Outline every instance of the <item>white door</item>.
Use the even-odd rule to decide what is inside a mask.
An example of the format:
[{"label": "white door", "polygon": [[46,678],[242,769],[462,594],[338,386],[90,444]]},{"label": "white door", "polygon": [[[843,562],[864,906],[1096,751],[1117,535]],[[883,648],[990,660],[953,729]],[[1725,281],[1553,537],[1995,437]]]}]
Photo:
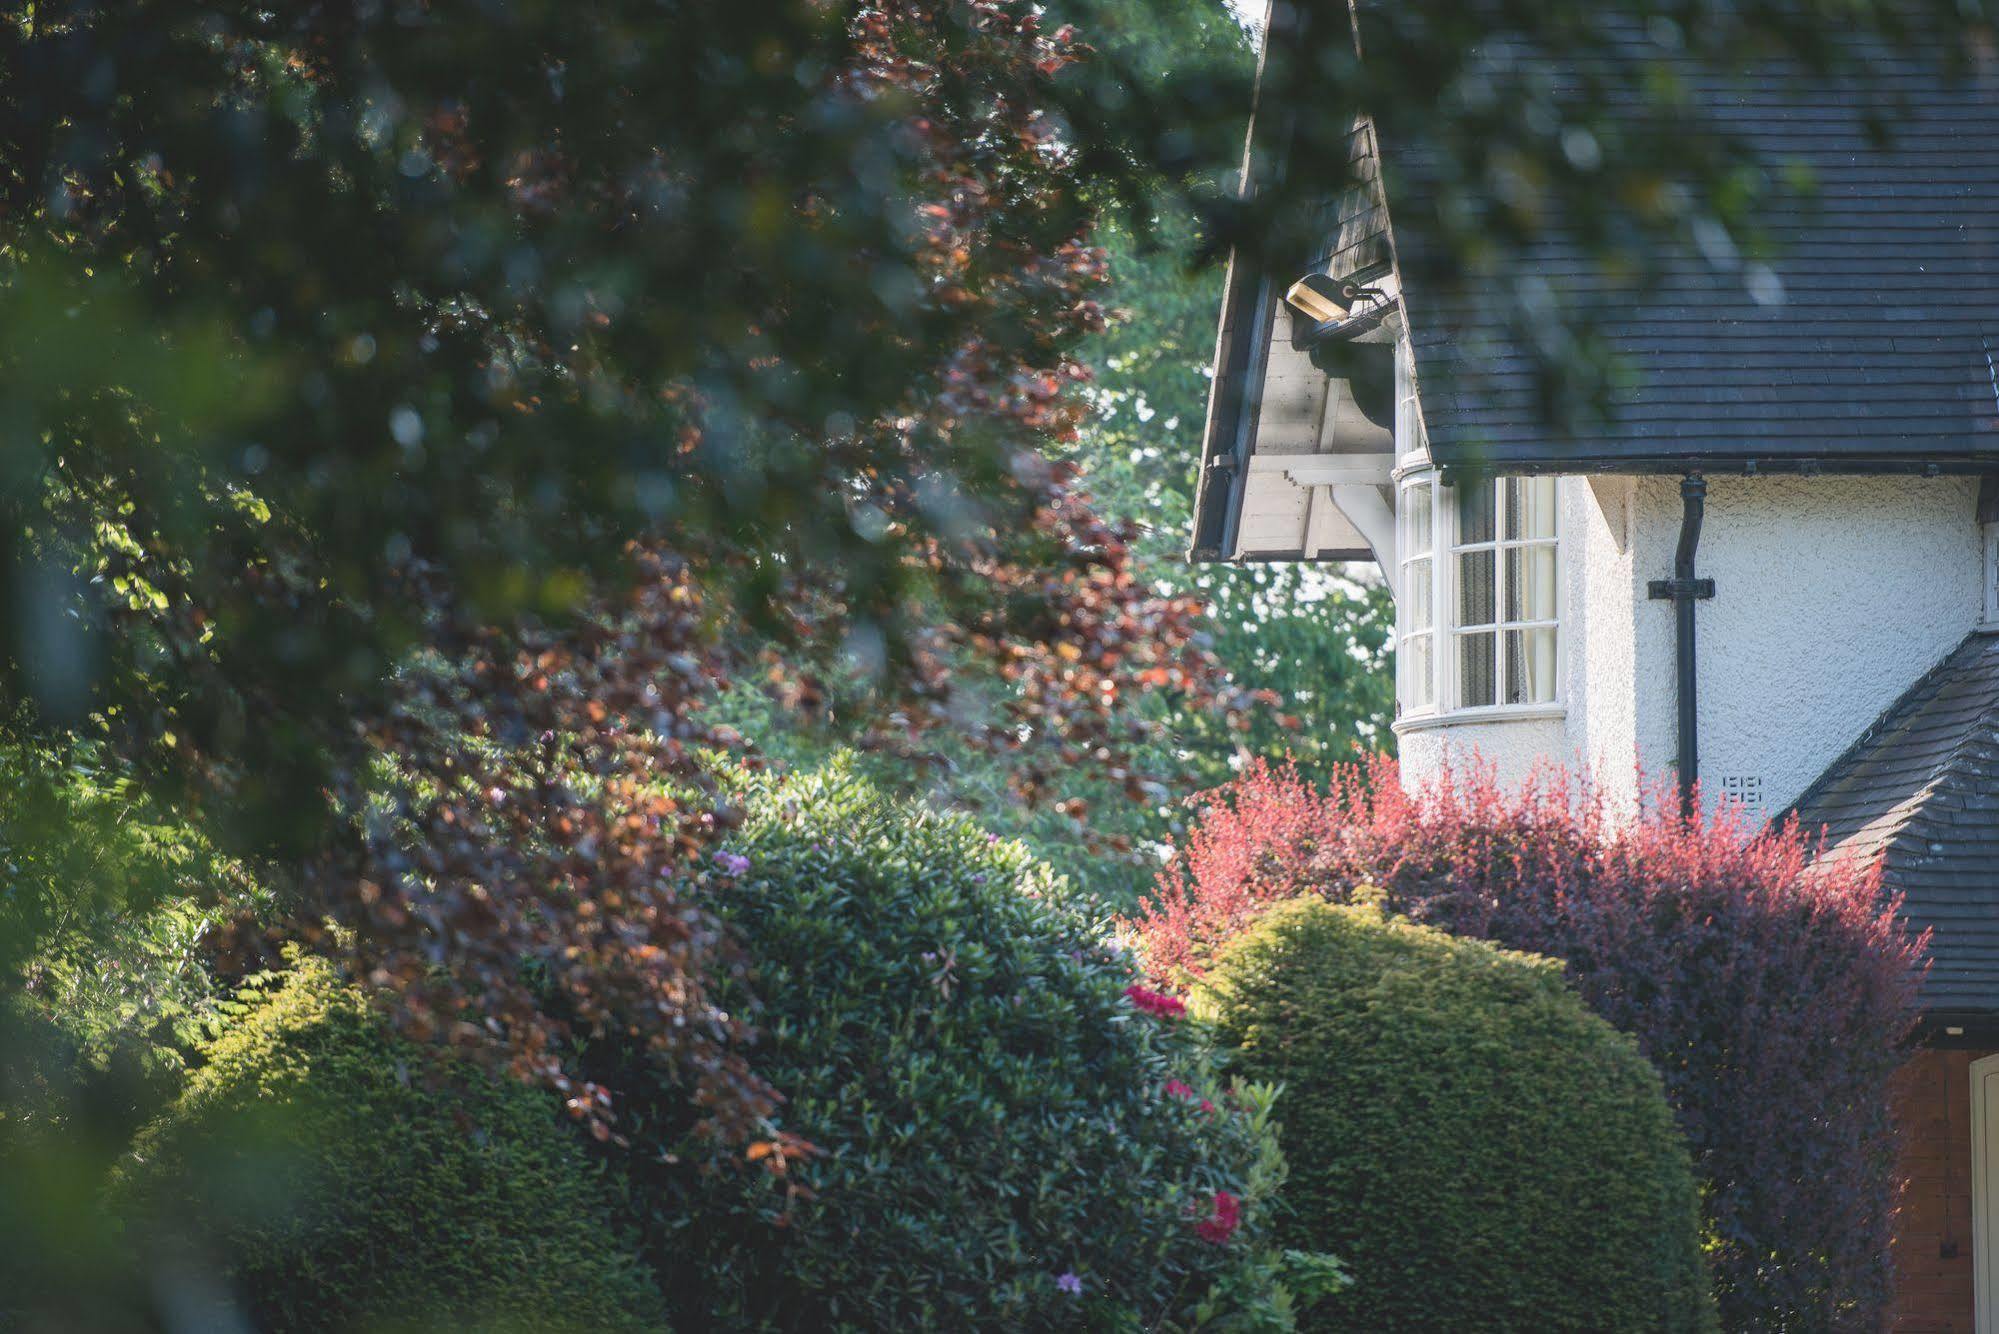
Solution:
[{"label": "white door", "polygon": [[1999,1334],[1999,1212],[1999,1190],[1993,1174],[1999,1171],[1999,1054],[1979,1059],[1970,1065],[1973,1245],[1974,1250],[1975,1328],[1978,1334]]}]

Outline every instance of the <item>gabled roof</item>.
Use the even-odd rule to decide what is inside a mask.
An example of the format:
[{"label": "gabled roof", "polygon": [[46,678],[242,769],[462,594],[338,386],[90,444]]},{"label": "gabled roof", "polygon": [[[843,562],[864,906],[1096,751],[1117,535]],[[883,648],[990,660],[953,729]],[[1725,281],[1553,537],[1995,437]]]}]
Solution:
[{"label": "gabled roof", "polygon": [[1882,860],[1885,887],[1904,895],[1906,916],[1913,930],[1935,927],[1923,1003],[1929,1011],[1999,1012],[1999,633],[1976,632],[1910,689],[1800,798],[1793,810],[1808,834],[1824,828],[1827,844],[1821,860],[1834,862]]},{"label": "gabled roof", "polygon": [[[1225,297],[1192,555],[1233,557],[1269,369],[1281,291],[1307,269],[1341,275],[1388,266],[1414,356],[1415,399],[1432,458],[1441,465],[1517,472],[1850,471],[1999,470],[1999,76],[1989,62],[1959,81],[1946,81],[1943,48],[1877,52],[1836,78],[1781,64],[1733,74],[1649,47],[1610,73],[1629,82],[1644,67],[1668,68],[1688,91],[1690,119],[1706,132],[1745,141],[1777,180],[1810,182],[1803,192],[1780,186],[1757,215],[1775,254],[1755,276],[1693,252],[1658,254],[1656,282],[1638,292],[1607,279],[1574,228],[1557,219],[1519,265],[1593,325],[1636,378],[1618,393],[1607,420],[1561,436],[1550,429],[1529,325],[1494,301],[1461,292],[1427,234],[1436,210],[1425,178],[1424,145],[1398,141],[1394,123],[1358,126],[1359,183],[1323,213],[1316,252],[1300,256],[1297,272],[1257,273],[1233,264]],[[1263,115],[1253,135],[1244,183],[1282,175],[1289,131]],[[1273,25],[1271,44],[1350,40],[1329,23],[1317,34]],[[1550,69],[1555,86],[1577,88],[1604,69]],[[1621,120],[1641,140],[1647,128],[1636,89]],[[1885,109],[1889,140],[1878,143],[1863,112]],[[1493,51],[1491,60],[1533,60],[1517,51]]]},{"label": "gabled roof", "polygon": [[[1766,271],[1754,276],[1690,251],[1664,254],[1657,285],[1636,293],[1613,286],[1559,220],[1521,265],[1598,326],[1637,377],[1613,402],[1608,423],[1553,441],[1538,396],[1534,358],[1493,309],[1480,307],[1436,280],[1421,221],[1430,209],[1419,167],[1398,182],[1392,125],[1379,129],[1426,428],[1436,461],[1522,470],[1657,471],[1802,467],[1844,471],[1970,469],[1999,466],[1999,82],[1989,69],[1946,83],[1939,50],[1871,54],[1862,76],[1816,77],[1789,65],[1725,74],[1684,58],[1648,57],[1673,66],[1707,128],[1745,142],[1776,176],[1810,182],[1802,194],[1779,187],[1755,215],[1775,249]],[[1886,109],[1888,141],[1878,143],[1861,115],[1865,103]],[[1558,91],[1577,86],[1574,70],[1554,79]]]}]

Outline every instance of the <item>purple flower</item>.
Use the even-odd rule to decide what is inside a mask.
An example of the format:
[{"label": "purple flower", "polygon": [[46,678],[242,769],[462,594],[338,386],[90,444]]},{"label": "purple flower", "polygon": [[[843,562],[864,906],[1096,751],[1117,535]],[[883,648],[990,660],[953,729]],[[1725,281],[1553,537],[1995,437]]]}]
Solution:
[{"label": "purple flower", "polygon": [[1082,1280],[1072,1272],[1065,1272],[1056,1278],[1056,1286],[1060,1291],[1073,1295],[1080,1295],[1083,1287]]},{"label": "purple flower", "polygon": [[724,873],[731,876],[741,876],[751,868],[751,862],[748,857],[738,854],[724,851],[716,855],[715,861]]}]

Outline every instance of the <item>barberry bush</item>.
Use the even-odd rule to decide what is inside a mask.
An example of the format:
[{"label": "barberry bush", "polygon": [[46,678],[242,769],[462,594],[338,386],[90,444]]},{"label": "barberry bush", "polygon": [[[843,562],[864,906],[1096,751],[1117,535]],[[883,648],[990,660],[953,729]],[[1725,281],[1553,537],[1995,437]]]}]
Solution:
[{"label": "barberry bush", "polygon": [[[1206,1042],[1178,999],[1137,986],[1132,958],[1107,942],[1104,921],[1019,845],[994,838],[965,820],[885,799],[842,761],[810,777],[761,781],[742,794],[745,821],[716,860],[732,882],[716,903],[750,960],[758,1064],[786,1098],[776,1117],[790,1138],[775,1175],[729,1167],[726,1148],[676,1136],[686,1092],[669,1086],[627,1100],[623,1124],[633,1138],[633,1205],[678,1324],[777,1329],[1288,1329],[1291,1282],[1329,1274],[1315,1256],[1286,1257],[1268,1245],[1272,1195],[1283,1174],[1267,1089],[1221,1087],[1209,1069]],[[585,1063],[617,1058],[618,1043],[597,1043]]]},{"label": "barberry bush", "polygon": [[1365,898],[1422,923],[1562,959],[1572,985],[1596,1012],[1635,1039],[1662,1075],[1700,1179],[1718,1300],[1726,1327],[1743,1330],[1863,1327],[1883,1309],[1891,1283],[1886,1248],[1897,1188],[1890,1084],[1911,1037],[1925,939],[1906,936],[1875,872],[1812,864],[1812,840],[1791,824],[1763,829],[1730,808],[1683,824],[1656,801],[1626,820],[1583,782],[1550,768],[1510,793],[1484,771],[1450,773],[1416,794],[1404,791],[1392,760],[1346,769],[1323,791],[1281,766],[1260,765],[1204,800],[1197,824],[1131,926],[1149,966],[1164,980],[1201,976],[1221,949],[1271,904],[1308,894],[1339,903]]},{"label": "barberry bush", "polygon": [[1282,1234],[1291,1244],[1334,1249],[1351,1262],[1360,1281],[1307,1309],[1304,1328],[1331,1331],[1517,1330],[1522,1331],[1707,1331],[1716,1327],[1688,1158],[1656,1074],[1631,1041],[1593,1013],[1565,986],[1559,963],[1387,917],[1377,909],[1304,898],[1276,906],[1224,950],[1196,997],[1246,1077],[1279,1085],[1284,1145],[1295,1167],[1284,1195]]}]

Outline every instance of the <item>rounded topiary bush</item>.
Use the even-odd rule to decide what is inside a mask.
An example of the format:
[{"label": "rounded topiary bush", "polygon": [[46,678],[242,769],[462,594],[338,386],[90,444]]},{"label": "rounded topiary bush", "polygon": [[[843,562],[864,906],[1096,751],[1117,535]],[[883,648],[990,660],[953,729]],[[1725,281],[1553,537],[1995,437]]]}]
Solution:
[{"label": "rounded topiary bush", "polygon": [[1714,1326],[1689,1163],[1656,1074],[1631,1041],[1587,1010],[1565,987],[1559,963],[1384,917],[1378,910],[1307,899],[1275,906],[1219,954],[1196,1000],[1249,1078],[1282,1082],[1281,1139],[1292,1166],[1280,1230],[1286,1243],[1335,1251],[1352,1267],[1353,1286],[1318,1303],[1300,1325],[1330,1330],[1421,1331],[1452,1329],[1547,1331],[1705,1330]]},{"label": "rounded topiary bush", "polygon": [[551,1096],[522,1084],[436,1064],[416,1047],[386,1034],[357,991],[340,983],[325,963],[304,958],[283,975],[279,989],[257,996],[205,1053],[206,1061],[170,1112],[141,1133],[109,1201],[150,1270],[172,1279],[177,1303],[235,1307],[236,1321],[212,1312],[215,1328],[237,1328],[244,1314],[257,1330],[635,1330],[661,1327],[662,1306],[651,1276],[614,1226],[610,1192]]},{"label": "rounded topiary bush", "polygon": [[[1205,1078],[1205,1046],[1172,999],[1137,990],[1129,958],[1108,944],[1101,923],[1019,846],[995,840],[966,821],[885,799],[841,764],[812,777],[769,783],[745,795],[746,820],[716,861],[731,881],[717,905],[753,963],[743,996],[757,996],[755,1067],[786,1095],[780,1124],[820,1152],[789,1159],[781,1179],[712,1161],[706,1171],[656,1164],[643,1184],[663,1287],[687,1315],[730,1328],[1039,1329],[1188,1327],[1205,1313],[1276,1317],[1256,1279],[1261,1196],[1275,1183],[1275,1148],[1255,1095],[1233,1100]],[[647,1110],[628,1104],[626,1124],[643,1134]],[[685,1096],[662,1089],[656,1107]]]}]

